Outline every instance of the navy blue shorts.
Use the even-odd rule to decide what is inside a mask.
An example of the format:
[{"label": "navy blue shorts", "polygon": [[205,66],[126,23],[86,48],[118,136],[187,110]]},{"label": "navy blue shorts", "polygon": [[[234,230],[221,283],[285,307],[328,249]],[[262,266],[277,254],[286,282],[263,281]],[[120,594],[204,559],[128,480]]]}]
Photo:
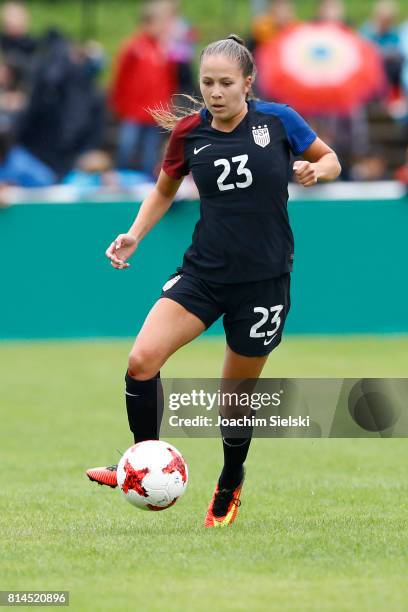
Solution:
[{"label": "navy blue shorts", "polygon": [[185,273],[180,269],[168,279],[163,287],[161,296],[174,300],[199,318],[208,329],[222,314],[227,343],[234,352],[246,356],[263,356],[268,354],[280,343],[283,329],[290,306],[290,272],[278,277],[260,281],[232,284],[223,284],[210,282]]}]

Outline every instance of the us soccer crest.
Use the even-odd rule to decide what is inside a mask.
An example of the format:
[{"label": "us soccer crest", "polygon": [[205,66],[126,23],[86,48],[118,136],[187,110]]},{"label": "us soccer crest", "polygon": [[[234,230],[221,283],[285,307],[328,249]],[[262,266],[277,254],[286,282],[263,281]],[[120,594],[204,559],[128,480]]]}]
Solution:
[{"label": "us soccer crest", "polygon": [[252,133],[255,143],[263,148],[267,146],[270,142],[270,136],[269,131],[267,125],[259,126],[252,126]]}]

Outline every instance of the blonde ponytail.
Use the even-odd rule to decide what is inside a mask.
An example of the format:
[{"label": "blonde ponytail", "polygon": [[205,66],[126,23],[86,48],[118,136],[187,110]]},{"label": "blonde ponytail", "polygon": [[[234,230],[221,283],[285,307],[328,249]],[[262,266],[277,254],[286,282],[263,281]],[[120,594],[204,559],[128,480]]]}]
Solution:
[{"label": "blonde ponytail", "polygon": [[191,116],[202,110],[206,106],[200,100],[187,94],[176,94],[179,96],[187,100],[189,104],[187,107],[174,105],[166,107],[162,105],[151,109],[148,109],[150,114],[159,126],[168,131],[172,131],[181,119],[185,117]]}]

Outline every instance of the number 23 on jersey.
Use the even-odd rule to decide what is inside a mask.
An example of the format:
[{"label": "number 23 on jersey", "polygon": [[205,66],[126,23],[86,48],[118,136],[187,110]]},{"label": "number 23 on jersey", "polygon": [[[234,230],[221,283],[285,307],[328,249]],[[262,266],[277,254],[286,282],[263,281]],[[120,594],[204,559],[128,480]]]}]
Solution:
[{"label": "number 23 on jersey", "polygon": [[220,191],[224,191],[239,188],[248,188],[253,182],[252,172],[245,166],[248,161],[248,155],[246,154],[236,156],[232,157],[231,161],[238,165],[235,169],[236,178],[240,177],[244,177],[246,178],[233,182],[224,182],[229,178],[230,181],[232,180],[231,173],[231,164],[229,160],[225,158],[214,160],[214,166],[216,167],[221,166],[223,169],[217,180],[218,187]]}]

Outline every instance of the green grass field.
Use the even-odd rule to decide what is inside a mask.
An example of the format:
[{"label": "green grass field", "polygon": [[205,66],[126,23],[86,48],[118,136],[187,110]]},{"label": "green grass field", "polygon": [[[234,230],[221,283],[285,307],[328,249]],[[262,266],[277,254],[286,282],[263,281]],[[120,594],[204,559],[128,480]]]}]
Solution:
[{"label": "green grass field", "polygon": [[[122,500],[119,492],[92,485],[84,476],[85,468],[117,459],[116,448],[124,449],[130,444],[122,398],[124,372],[130,341],[90,342],[0,343],[1,468],[0,559],[0,589],[70,590],[73,611],[184,610],[316,611],[407,610],[408,582],[407,448],[405,439],[253,440],[238,522],[226,530],[204,530],[201,523],[219,471],[221,451],[219,440],[173,440],[187,458],[190,469],[190,488],[177,506],[163,513],[142,513]],[[408,372],[408,337],[318,338],[289,337],[271,357],[265,376],[402,376]],[[223,342],[209,338],[196,342],[180,351],[163,369],[163,376],[218,376],[223,353]]]}]

